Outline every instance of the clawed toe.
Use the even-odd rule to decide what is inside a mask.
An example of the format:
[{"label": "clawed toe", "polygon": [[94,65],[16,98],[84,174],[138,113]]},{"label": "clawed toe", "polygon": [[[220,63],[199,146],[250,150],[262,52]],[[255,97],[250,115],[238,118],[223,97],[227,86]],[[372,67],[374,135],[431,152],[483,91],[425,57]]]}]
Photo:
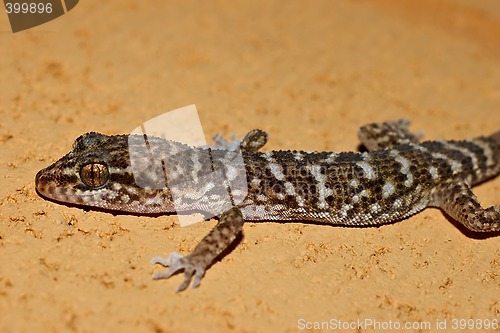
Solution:
[{"label": "clawed toe", "polygon": [[169,278],[177,272],[184,269],[184,280],[181,284],[176,291],[179,292],[185,290],[189,285],[194,274],[194,279],[192,284],[192,288],[198,287],[205,272],[205,269],[199,265],[197,265],[191,261],[189,257],[185,257],[173,251],[168,258],[159,257],[155,257],[151,259],[151,264],[159,264],[163,266],[168,268],[167,270],[153,274],[153,279],[157,280],[160,279],[165,279]]}]

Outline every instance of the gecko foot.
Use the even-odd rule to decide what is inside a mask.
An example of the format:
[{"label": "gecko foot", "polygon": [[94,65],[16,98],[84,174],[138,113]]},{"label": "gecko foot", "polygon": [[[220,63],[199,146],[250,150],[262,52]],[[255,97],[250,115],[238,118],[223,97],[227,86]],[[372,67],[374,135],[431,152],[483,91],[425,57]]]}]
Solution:
[{"label": "gecko foot", "polygon": [[200,282],[204,275],[207,269],[214,261],[236,238],[241,232],[244,221],[240,209],[235,206],[221,215],[219,219],[219,223],[206,235],[189,255],[183,256],[175,252],[171,253],[168,258],[156,257],[150,261],[154,264],[160,264],[168,268],[167,270],[153,275],[153,279],[167,279],[179,270],[184,270],[184,282],[177,288],[177,292],[185,290],[189,285],[194,275],[192,288],[199,286]]},{"label": "gecko foot", "polygon": [[217,134],[214,134],[212,138],[213,138],[215,144],[214,148],[219,149],[226,149],[232,151],[236,151],[239,147],[241,140],[234,134],[231,135],[231,139],[229,141],[220,134],[216,133]]},{"label": "gecko foot", "polygon": [[155,257],[151,259],[151,264],[159,264],[165,267],[169,267],[165,271],[153,274],[153,279],[167,279],[180,270],[184,269],[184,280],[182,284],[178,287],[176,291],[179,292],[185,290],[189,285],[194,274],[194,279],[191,287],[195,288],[199,286],[206,269],[202,264],[194,262],[190,260],[190,256],[183,256],[178,253],[174,252],[169,255],[168,258],[159,257]]},{"label": "gecko foot", "polygon": [[235,135],[231,135],[231,141],[226,140],[221,134],[216,134],[212,137],[215,143],[215,148],[220,149],[226,149],[231,151],[235,151],[239,148],[244,151],[257,151],[261,148],[267,143],[268,139],[268,134],[264,131],[259,129],[255,129],[248,132],[240,141]]}]

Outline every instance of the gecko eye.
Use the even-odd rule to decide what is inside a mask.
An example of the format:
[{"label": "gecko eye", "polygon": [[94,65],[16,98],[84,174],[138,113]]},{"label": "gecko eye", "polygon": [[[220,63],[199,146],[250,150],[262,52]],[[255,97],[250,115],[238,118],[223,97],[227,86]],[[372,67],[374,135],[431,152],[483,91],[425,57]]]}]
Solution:
[{"label": "gecko eye", "polygon": [[88,186],[92,188],[98,188],[104,186],[107,182],[109,178],[109,173],[107,165],[96,163],[92,163],[83,166],[80,170],[80,177],[83,183]]}]

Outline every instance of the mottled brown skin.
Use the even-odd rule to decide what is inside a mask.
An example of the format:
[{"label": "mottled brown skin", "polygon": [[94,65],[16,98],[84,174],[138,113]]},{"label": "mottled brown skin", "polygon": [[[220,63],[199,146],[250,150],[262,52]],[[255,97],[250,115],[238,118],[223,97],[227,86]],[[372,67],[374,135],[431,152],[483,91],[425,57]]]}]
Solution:
[{"label": "mottled brown skin", "polygon": [[[147,214],[154,213],[192,211],[205,211],[215,207],[224,212],[220,215],[219,222],[209,234],[204,237],[192,253],[184,257],[174,252],[167,259],[156,257],[151,261],[169,267],[166,272],[154,274],[155,279],[167,278],[180,270],[184,270],[185,278],[178,291],[186,289],[194,275],[193,287],[199,285],[205,271],[214,261],[240,234],[245,220],[262,221],[313,221],[327,224],[356,226],[377,225],[398,221],[430,206],[438,207],[472,231],[485,232],[500,230],[500,205],[483,209],[470,187],[500,173],[500,133],[464,141],[431,141],[419,143],[420,136],[408,132],[408,120],[362,126],[358,134],[369,153],[348,153],[288,151],[257,152],[267,142],[267,134],[259,129],[249,132],[240,144],[243,157],[247,191],[243,197],[228,185],[242,175],[229,167],[236,148],[222,149],[195,148],[156,138],[149,138],[148,147],[144,148],[144,138],[137,136],[108,136],[96,133],[89,133],[77,139],[71,152],[36,175],[36,186],[39,193],[54,200],[107,209]],[[222,170],[228,182],[215,181],[202,189],[181,186],[213,170]],[[171,189],[179,184],[184,195],[174,200]],[[224,190],[229,192],[230,200],[220,195]],[[139,161],[139,168],[131,166],[131,160]]]}]

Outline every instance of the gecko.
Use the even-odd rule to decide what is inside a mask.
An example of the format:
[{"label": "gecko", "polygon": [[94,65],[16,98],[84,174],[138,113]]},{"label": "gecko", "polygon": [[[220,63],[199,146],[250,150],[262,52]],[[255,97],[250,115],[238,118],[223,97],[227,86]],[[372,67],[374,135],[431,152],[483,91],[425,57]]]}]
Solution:
[{"label": "gecko", "polygon": [[[91,132],[77,138],[69,153],[36,174],[35,181],[36,190],[42,197],[59,202],[143,215],[205,211],[213,206],[223,207],[224,211],[218,215],[218,223],[198,244],[190,254],[184,256],[173,251],[168,257],[154,257],[151,262],[168,268],[153,275],[153,279],[165,279],[184,270],[184,278],[177,291],[199,286],[205,272],[242,232],[244,221],[294,221],[346,226],[377,226],[402,220],[428,207],[436,207],[455,220],[474,232],[492,232],[500,230],[500,204],[483,209],[470,187],[500,174],[500,131],[493,134],[460,141],[421,141],[421,136],[408,131],[409,121],[403,119],[361,126],[357,135],[367,150],[358,152],[309,152],[294,150],[259,151],[268,141],[268,134],[261,130],[252,130],[235,145],[219,138],[217,147],[191,147],[177,142],[149,136],[148,154],[144,154],[140,170],[132,170],[130,152],[134,146],[144,144],[144,137],[140,135],[107,135]],[[202,188],[182,188],[183,195],[174,198],[168,185],[187,183],[206,171],[221,170],[229,182],[239,175],[227,166],[235,151],[241,152],[244,163],[243,176],[246,180],[246,193],[237,201],[228,202],[219,195],[228,182],[213,182]],[[166,167],[176,171],[168,174],[168,184],[164,181]],[[137,175],[145,181],[147,186],[137,186]],[[163,161],[158,167],[157,159]]]}]

